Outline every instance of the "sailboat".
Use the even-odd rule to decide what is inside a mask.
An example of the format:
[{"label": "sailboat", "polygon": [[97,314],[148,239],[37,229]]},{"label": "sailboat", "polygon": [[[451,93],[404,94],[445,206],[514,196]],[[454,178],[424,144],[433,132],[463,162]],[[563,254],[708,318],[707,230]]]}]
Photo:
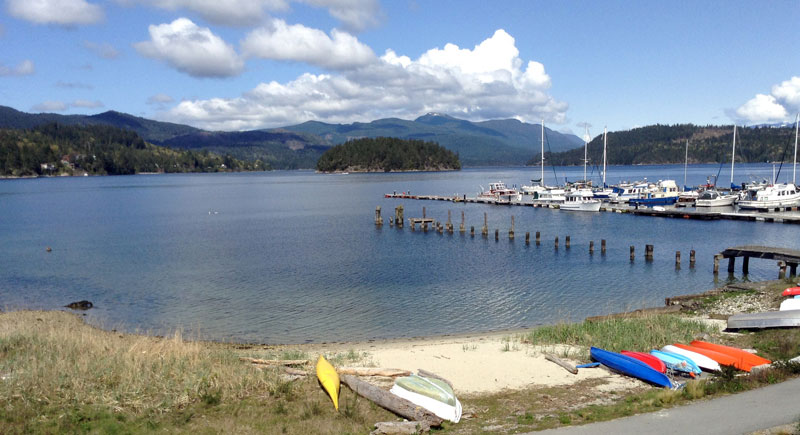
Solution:
[{"label": "sailboat", "polygon": [[[716,182],[714,187],[703,191],[698,197],[695,203],[696,207],[708,207],[733,206],[738,198],[738,195],[724,193],[716,189]],[[734,124],[733,142],[731,164],[731,186],[734,186],[733,181],[734,173],[735,151],[737,126]]]},{"label": "sailboat", "polygon": [[594,190],[594,197],[600,199],[608,199],[613,191],[613,189],[608,187],[606,183],[607,152],[607,127],[604,127],[603,142],[603,159],[602,182],[602,187]]},{"label": "sailboat", "polygon": [[530,194],[535,195],[535,198],[538,198],[541,193],[547,190],[544,184],[544,120],[542,120],[541,125],[541,170],[540,179],[531,179],[532,185],[524,185],[520,188],[523,194]]},{"label": "sailboat", "polygon": [[771,209],[783,207],[793,207],[800,206],[800,191],[796,184],[796,173],[798,138],[798,127],[800,124],[800,114],[798,114],[796,119],[795,134],[795,144],[793,170],[792,183],[776,183],[773,177],[773,183],[761,189],[753,188],[748,190],[745,198],[739,201],[739,209]]}]

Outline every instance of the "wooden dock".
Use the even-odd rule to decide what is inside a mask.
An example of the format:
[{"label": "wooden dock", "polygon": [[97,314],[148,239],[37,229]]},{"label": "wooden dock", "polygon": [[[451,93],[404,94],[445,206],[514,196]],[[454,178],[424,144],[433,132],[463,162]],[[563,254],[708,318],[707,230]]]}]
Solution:
[{"label": "wooden dock", "polygon": [[[670,208],[663,210],[655,210],[651,208],[634,208],[622,205],[613,205],[609,203],[605,203],[599,210],[602,212],[629,213],[640,216],[645,216],[696,220],[732,220],[777,223],[800,224],[800,215],[791,215],[774,212],[726,212],[689,210],[685,208]],[[412,195],[405,193],[397,193],[385,194],[384,198],[422,200],[447,201],[457,203],[477,203],[493,205],[518,206],[558,209],[560,205],[533,201],[510,201],[476,197],[469,197],[462,195],[443,196],[439,195]],[[798,207],[788,207],[781,209],[786,212],[798,211]]]},{"label": "wooden dock", "polygon": [[749,274],[749,262],[750,258],[756,258],[772,260],[777,260],[780,268],[779,276],[785,275],[787,265],[790,269],[789,276],[796,276],[797,272],[797,267],[800,262],[800,250],[784,248],[749,245],[728,248],[716,255],[714,259],[714,274],[718,273],[720,259],[724,258],[728,258],[728,272],[733,274],[735,267],[735,259],[738,257],[743,257],[743,275]]}]

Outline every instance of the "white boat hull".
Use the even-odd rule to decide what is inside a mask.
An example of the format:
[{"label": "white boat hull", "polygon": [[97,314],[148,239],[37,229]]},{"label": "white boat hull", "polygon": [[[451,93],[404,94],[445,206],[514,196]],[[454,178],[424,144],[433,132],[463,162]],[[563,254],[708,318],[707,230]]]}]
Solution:
[{"label": "white boat hull", "polygon": [[733,206],[738,196],[734,195],[727,195],[712,199],[697,199],[695,203],[695,207],[710,207]]},{"label": "white boat hull", "polygon": [[592,201],[578,202],[567,202],[561,203],[560,208],[561,210],[572,211],[598,212],[601,206],[601,202],[598,200],[590,200]]}]

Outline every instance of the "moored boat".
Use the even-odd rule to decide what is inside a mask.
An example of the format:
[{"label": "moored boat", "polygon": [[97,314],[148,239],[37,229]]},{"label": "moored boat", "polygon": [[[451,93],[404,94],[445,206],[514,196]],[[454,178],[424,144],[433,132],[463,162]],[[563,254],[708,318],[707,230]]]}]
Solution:
[{"label": "moored boat", "polygon": [[565,200],[560,206],[560,210],[576,211],[598,212],[600,208],[601,204],[600,200],[593,198],[593,192],[589,189],[577,189],[566,192],[564,196]]},{"label": "moored boat", "polygon": [[501,181],[493,183],[489,183],[489,190],[481,190],[478,195],[478,199],[501,201],[509,201],[515,200],[517,201],[521,200],[521,194],[515,189],[507,187],[507,185]]},{"label": "moored boat", "polygon": [[715,189],[709,189],[711,190],[706,190],[700,193],[696,201],[696,207],[710,207],[733,206],[738,198],[738,195],[732,194],[726,194]]},{"label": "moored boat", "polygon": [[590,352],[591,358],[614,370],[622,373],[645,381],[658,386],[672,388],[672,383],[666,375],[655,370],[646,364],[636,359],[617,353],[594,347],[590,347]]},{"label": "moored boat", "polygon": [[780,207],[791,207],[800,206],[800,191],[794,184],[788,183],[779,183],[760,188],[747,189],[744,199],[739,200],[739,209],[768,209]]},{"label": "moored boat", "polygon": [[727,329],[755,329],[785,327],[800,327],[800,310],[791,310],[789,311],[771,311],[755,313],[741,313],[730,316],[727,321]]},{"label": "moored boat", "polygon": [[654,189],[639,196],[628,200],[628,203],[633,206],[638,206],[671,205],[677,202],[679,195],[679,190],[675,181],[673,180],[660,180],[656,185]]}]

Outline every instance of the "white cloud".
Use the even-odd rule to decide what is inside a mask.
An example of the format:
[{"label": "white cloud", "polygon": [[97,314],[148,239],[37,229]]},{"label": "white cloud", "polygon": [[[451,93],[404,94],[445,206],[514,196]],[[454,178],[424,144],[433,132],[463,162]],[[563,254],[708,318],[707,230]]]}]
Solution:
[{"label": "white cloud", "polygon": [[536,123],[542,118],[551,123],[563,123],[568,105],[555,99],[546,92],[552,83],[543,65],[535,61],[523,62],[512,37],[499,29],[495,34],[470,50],[449,44],[443,49],[431,49],[415,60],[388,49],[384,55],[356,68],[342,69],[340,74],[305,74],[287,83],[262,83],[238,97],[183,101],[164,114],[164,118],[210,129],[236,130],[273,127],[313,120],[340,122],[368,121],[385,117],[413,118],[427,112],[440,112],[471,120],[513,118]]},{"label": "white cloud", "polygon": [[45,101],[34,106],[30,109],[35,112],[62,112],[67,110],[68,106],[66,103],[59,101]]},{"label": "white cloud", "polygon": [[78,99],[70,104],[71,107],[88,108],[100,108],[105,107],[103,103],[99,101],[93,101]]},{"label": "white cloud", "polygon": [[339,20],[344,24],[346,29],[357,32],[378,25],[382,15],[380,7],[377,0],[300,0],[303,2],[313,6],[320,7],[328,9],[330,15]]},{"label": "white cloud", "polygon": [[265,11],[285,11],[289,9],[289,4],[287,0],[131,0],[127,3],[134,3],[138,2],[173,11],[180,10],[185,10],[193,12],[199,15],[205,20],[211,23],[232,26],[249,26],[257,24],[263,20],[266,15]]},{"label": "white cloud", "polygon": [[35,73],[35,68],[34,63],[30,60],[25,60],[21,61],[16,67],[8,67],[0,63],[0,76],[22,76],[31,75]]},{"label": "white cloud", "polygon": [[755,122],[762,122],[787,120],[790,113],[800,111],[800,77],[794,76],[790,79],[782,82],[772,87],[770,95],[758,94],[753,98],[735,110],[735,115],[746,121]]},{"label": "white cloud", "polygon": [[150,96],[145,103],[152,105],[153,104],[166,104],[174,102],[174,100],[171,96],[161,93]]},{"label": "white cloud", "polygon": [[11,16],[38,24],[54,24],[68,26],[91,24],[101,21],[104,17],[103,9],[99,6],[82,0],[6,0],[6,6],[8,12]]},{"label": "white cloud", "polygon": [[244,65],[243,61],[232,46],[213,33],[207,28],[200,27],[187,18],[179,18],[168,24],[149,25],[150,40],[133,44],[139,53],[145,56],[163,61],[180,71],[196,77],[225,77],[238,75],[243,69]]},{"label": "white cloud", "polygon": [[89,89],[90,91],[94,87],[90,84],[79,82],[67,82],[60,80],[56,82],[55,86],[60,88],[69,89]]},{"label": "white cloud", "polygon": [[792,78],[772,87],[772,95],[788,109],[796,111],[800,111],[800,76],[794,76]]},{"label": "white cloud", "polygon": [[83,41],[83,46],[90,51],[99,57],[106,59],[114,59],[119,57],[120,53],[114,46],[108,43],[96,43],[89,41]]},{"label": "white cloud", "polygon": [[372,50],[353,36],[345,32],[333,30],[330,37],[321,30],[306,27],[300,24],[288,25],[282,20],[276,18],[270,25],[252,31],[241,43],[242,55],[269,59],[306,62],[310,64],[332,69],[351,69],[355,67],[364,66],[375,61],[376,57]]},{"label": "white cloud", "polygon": [[736,110],[736,115],[746,120],[753,122],[764,122],[784,119],[787,115],[786,109],[778,103],[775,97],[771,95],[757,94],[754,98],[750,100]]}]

